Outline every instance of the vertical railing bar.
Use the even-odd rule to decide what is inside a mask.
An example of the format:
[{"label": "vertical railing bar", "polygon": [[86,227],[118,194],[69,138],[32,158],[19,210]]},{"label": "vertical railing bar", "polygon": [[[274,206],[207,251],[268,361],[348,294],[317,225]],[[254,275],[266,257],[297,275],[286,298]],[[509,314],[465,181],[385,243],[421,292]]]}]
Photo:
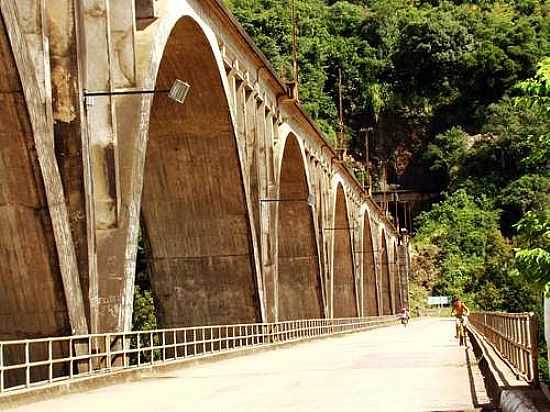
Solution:
[{"label": "vertical railing bar", "polygon": [[107,369],[110,370],[111,370],[112,366],[111,361],[111,336],[110,334],[106,334],[105,337],[106,344],[107,364]]},{"label": "vertical railing bar", "polygon": [[30,363],[29,347],[29,343],[27,340],[25,343],[25,366],[26,364],[25,371],[25,382],[27,389],[30,385],[30,368],[29,361]]},{"label": "vertical railing bar", "polygon": [[215,342],[217,341],[216,334],[214,331],[217,331],[217,327],[212,326],[211,329],[211,333],[210,337],[211,341],[211,353],[214,353],[215,351]]},{"label": "vertical railing bar", "polygon": [[53,344],[52,339],[48,340],[48,379],[49,383],[52,383],[53,381]]},{"label": "vertical railing bar", "polygon": [[193,356],[196,356],[197,354],[197,342],[196,344],[197,338],[197,332],[196,328],[193,328]]},{"label": "vertical railing bar", "polygon": [[0,393],[4,392],[5,388],[4,379],[5,381],[4,374],[4,346],[0,341]]},{"label": "vertical railing bar", "polygon": [[187,358],[188,354],[187,341],[187,330],[184,329],[183,331],[184,341],[183,339],[184,347],[184,358]]},{"label": "vertical railing bar", "polygon": [[88,371],[91,376],[93,369],[92,355],[93,353],[92,344],[92,337],[90,336],[88,336]]},{"label": "vertical railing bar", "polygon": [[73,379],[74,375],[74,370],[73,351],[73,340],[72,338],[73,337],[69,338],[69,378],[72,379]]},{"label": "vertical railing bar", "polygon": [[4,392],[4,346],[0,341],[0,393]]},{"label": "vertical railing bar", "polygon": [[128,366],[128,358],[126,337],[126,333],[122,333],[121,338],[122,336],[122,350],[123,364],[123,368],[127,368]]},{"label": "vertical railing bar", "polygon": [[141,366],[141,333],[139,332],[134,336],[136,336],[137,342],[137,357],[138,367]]}]

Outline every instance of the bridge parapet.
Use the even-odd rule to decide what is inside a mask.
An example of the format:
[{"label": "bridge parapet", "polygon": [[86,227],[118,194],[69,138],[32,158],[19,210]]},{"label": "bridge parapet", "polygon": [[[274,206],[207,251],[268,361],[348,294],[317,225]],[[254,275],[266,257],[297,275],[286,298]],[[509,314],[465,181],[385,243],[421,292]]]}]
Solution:
[{"label": "bridge parapet", "polygon": [[469,320],[471,324],[493,347],[502,357],[505,362],[516,372],[518,376],[533,384],[538,384],[538,368],[537,364],[538,352],[538,325],[536,316],[533,312],[525,313],[479,312],[470,314]]},{"label": "bridge parapet", "polygon": [[170,363],[258,347],[301,341],[320,337],[360,331],[398,322],[400,315],[349,318],[327,319],[309,319],[270,323],[258,323],[206,326],[73,336],[7,341],[0,342],[0,404],[3,397],[33,388],[46,388],[58,382],[110,375],[121,371],[162,365]]}]

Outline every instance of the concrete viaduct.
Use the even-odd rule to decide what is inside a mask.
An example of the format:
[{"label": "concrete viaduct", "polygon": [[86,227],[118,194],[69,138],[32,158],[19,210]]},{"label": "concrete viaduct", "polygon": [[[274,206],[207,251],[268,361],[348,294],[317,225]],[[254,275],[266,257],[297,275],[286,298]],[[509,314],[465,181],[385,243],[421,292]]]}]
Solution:
[{"label": "concrete viaduct", "polygon": [[[350,173],[244,31],[219,0],[0,0],[0,340],[130,330],[138,238],[144,236],[160,326],[166,327],[276,321],[315,318],[368,316],[395,313],[407,297],[408,245]],[[170,98],[168,92],[177,78],[192,86],[183,105]]]}]

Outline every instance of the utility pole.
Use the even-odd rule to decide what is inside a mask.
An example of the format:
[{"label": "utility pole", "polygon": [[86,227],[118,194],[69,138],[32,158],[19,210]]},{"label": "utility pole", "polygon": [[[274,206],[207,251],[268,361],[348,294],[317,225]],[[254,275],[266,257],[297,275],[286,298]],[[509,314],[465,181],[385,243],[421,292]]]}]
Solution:
[{"label": "utility pole", "polygon": [[387,216],[388,211],[389,207],[389,203],[387,199],[387,190],[388,186],[387,179],[387,160],[383,160],[383,177],[382,175],[383,182],[382,180],[383,187],[382,185],[383,195],[384,215]]},{"label": "utility pole", "polygon": [[338,88],[339,100],[339,130],[337,133],[337,150],[340,160],[344,158],[346,151],[344,129],[344,118],[343,109],[342,86],[342,75],[341,68],[339,68]]},{"label": "utility pole", "polygon": [[367,128],[361,128],[360,131],[365,133],[365,138],[364,142],[365,148],[365,154],[364,169],[366,169],[367,175],[367,191],[369,195],[372,195],[373,184],[372,173],[372,167],[370,149],[370,134],[373,130],[372,126]]},{"label": "utility pole", "polygon": [[296,8],[296,4],[295,0],[291,0],[292,40],[293,79],[290,85],[292,89],[292,97],[297,101],[299,101],[299,75],[298,52],[298,18]]}]

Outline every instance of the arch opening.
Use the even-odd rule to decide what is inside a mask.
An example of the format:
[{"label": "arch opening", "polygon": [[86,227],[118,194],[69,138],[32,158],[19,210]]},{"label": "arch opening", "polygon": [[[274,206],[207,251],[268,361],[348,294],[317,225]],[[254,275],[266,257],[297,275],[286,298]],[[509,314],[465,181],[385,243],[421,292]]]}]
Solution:
[{"label": "arch opening", "polygon": [[374,253],[370,220],[367,212],[366,211],[364,217],[362,254],[363,262],[363,308],[365,316],[374,316],[378,315],[378,307],[377,284],[375,268]]},{"label": "arch opening", "polygon": [[278,210],[278,321],[323,317],[322,295],[320,277],[319,258],[316,241],[312,209],[308,203],[309,192],[305,167],[297,138],[291,134],[286,141],[281,165]]},{"label": "arch opening", "polygon": [[381,252],[382,282],[382,294],[383,314],[386,315],[392,314],[392,299],[391,282],[388,253],[385,233],[383,230],[382,234],[381,245]]},{"label": "arch opening", "polygon": [[353,269],[353,262],[351,238],[351,233],[345,196],[342,185],[339,184],[337,189],[336,196],[334,227],[328,229],[333,231],[334,240],[333,247],[333,318],[352,317],[357,317],[357,311],[355,285],[355,281]]},{"label": "arch opening", "polygon": [[159,324],[164,327],[259,322],[260,315],[251,238],[251,231],[234,129],[219,67],[208,39],[197,23],[189,17],[183,17],[175,25],[167,42],[157,76],[155,90],[168,90],[175,79],[186,81],[192,86],[184,104],[175,103],[164,93],[156,93],[151,108],[148,145],[146,154],[142,203],[142,225],[147,237],[149,268]]}]

